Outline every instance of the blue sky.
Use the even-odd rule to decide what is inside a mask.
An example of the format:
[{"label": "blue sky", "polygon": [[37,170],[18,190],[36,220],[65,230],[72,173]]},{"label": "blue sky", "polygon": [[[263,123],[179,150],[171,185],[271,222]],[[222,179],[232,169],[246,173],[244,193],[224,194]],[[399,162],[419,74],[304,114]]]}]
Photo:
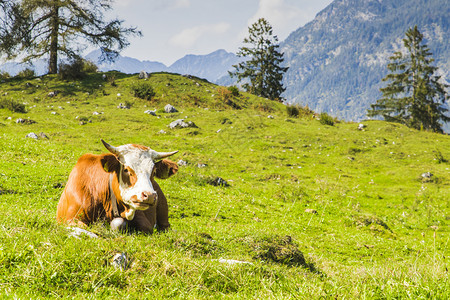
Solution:
[{"label": "blue sky", "polygon": [[261,17],[266,18],[271,24],[280,41],[284,40],[291,32],[313,20],[316,14],[330,4],[333,0],[116,0],[113,6],[113,10],[108,12],[107,18],[116,17],[125,21],[125,26],[135,26],[144,33],[142,38],[129,38],[131,45],[120,54],[142,60],[159,61],[169,65],[187,54],[207,54],[218,49],[224,49],[230,52],[236,52],[242,44],[242,40],[248,34],[248,26]]}]

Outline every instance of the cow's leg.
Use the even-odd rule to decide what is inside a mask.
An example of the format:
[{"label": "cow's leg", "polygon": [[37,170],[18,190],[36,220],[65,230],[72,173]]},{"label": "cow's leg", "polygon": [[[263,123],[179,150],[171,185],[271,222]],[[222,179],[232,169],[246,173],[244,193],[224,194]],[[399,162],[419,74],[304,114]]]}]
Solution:
[{"label": "cow's leg", "polygon": [[157,230],[160,231],[167,231],[170,226],[170,224],[168,218],[168,207],[167,200],[164,194],[159,186],[156,182],[153,183],[154,187],[157,192],[158,196],[158,199],[156,209],[156,222]]},{"label": "cow's leg", "polygon": [[154,218],[156,211],[154,206],[144,211],[138,210],[137,210],[133,219],[133,220],[129,221],[130,226],[136,229],[136,230],[141,231],[145,233],[152,234],[155,222],[155,216]]}]

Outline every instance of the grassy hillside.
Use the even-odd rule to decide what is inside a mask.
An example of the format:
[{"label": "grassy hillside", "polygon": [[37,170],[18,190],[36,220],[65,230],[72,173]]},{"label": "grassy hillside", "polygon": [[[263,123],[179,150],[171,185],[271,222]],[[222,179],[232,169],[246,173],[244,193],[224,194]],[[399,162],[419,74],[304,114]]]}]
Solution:
[{"label": "grassy hillside", "polygon": [[[377,121],[366,122],[362,132],[355,123],[337,123],[333,126],[323,125],[309,114],[296,118],[289,118],[283,105],[243,93],[234,97],[225,89],[199,79],[164,73],[152,74],[147,81],[155,88],[156,96],[150,101],[134,98],[131,87],[138,81],[138,77],[111,72],[103,79],[101,74],[92,75],[83,81],[65,82],[51,76],[33,79],[12,79],[0,84],[0,104],[11,100],[25,104],[26,113],[12,112],[5,108],[0,110],[0,295],[9,298],[79,298],[118,299],[166,298],[195,299],[211,298],[264,299],[315,298],[425,298],[444,299],[449,297],[450,215],[450,136],[411,130],[400,125]],[[173,159],[187,161],[176,176],[159,182],[169,201],[169,216],[172,228],[168,233],[151,235],[113,233],[101,222],[90,229],[100,235],[99,239],[70,237],[66,228],[55,222],[56,206],[70,171],[79,156],[86,152],[101,153],[106,151],[100,142],[101,138],[114,145],[133,143],[143,144],[159,151],[180,151]],[[132,259],[132,265],[124,272],[111,265],[113,255],[124,252]],[[180,118],[194,122],[199,128],[169,129],[168,123]],[[170,114],[164,113],[163,108],[169,102],[180,111]],[[210,185],[217,177],[223,178],[230,186]],[[25,138],[31,132],[44,134],[49,138]],[[16,123],[18,118],[36,121],[32,124]],[[229,264],[222,259],[250,262],[243,264]],[[131,105],[131,109],[118,109],[119,103]],[[143,112],[157,109],[156,118]],[[434,174],[429,178],[421,177],[426,171]]]}]

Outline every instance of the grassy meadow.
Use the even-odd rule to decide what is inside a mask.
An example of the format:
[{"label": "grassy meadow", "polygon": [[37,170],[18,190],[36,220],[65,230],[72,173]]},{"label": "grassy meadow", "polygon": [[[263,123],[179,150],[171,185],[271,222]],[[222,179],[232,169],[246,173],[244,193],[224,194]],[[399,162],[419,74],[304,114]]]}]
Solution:
[{"label": "grassy meadow", "polygon": [[[227,89],[197,78],[165,73],[154,73],[145,81],[135,76],[108,71],[105,79],[100,72],[78,81],[61,81],[55,75],[26,79],[7,79],[0,84],[0,108],[0,132],[0,298],[33,299],[57,298],[96,299],[229,299],[448,299],[450,295],[450,136],[416,131],[400,125],[379,121],[360,122],[367,127],[358,131],[358,123],[336,122],[332,125],[322,124],[312,112],[301,108],[299,117],[289,117],[284,105],[245,93],[233,94]],[[171,159],[187,161],[175,176],[159,182],[168,200],[171,231],[159,234],[123,234],[110,231],[107,224],[99,223],[89,228],[101,238],[71,237],[67,228],[56,223],[56,207],[70,171],[82,153],[106,153],[100,138],[115,146],[130,143],[146,145],[158,151],[180,151]],[[150,101],[134,97],[133,88],[137,82],[149,82],[156,94]],[[131,260],[129,268],[122,270],[110,264],[116,253],[126,253]],[[197,128],[169,129],[168,124],[177,119],[195,122]],[[7,108],[10,102],[25,104],[25,112],[13,112]],[[172,104],[180,112],[168,114],[162,111],[166,104]],[[48,136],[37,139],[25,137],[31,132]],[[224,179],[228,185],[213,186],[218,177]],[[143,112],[156,109],[156,117]],[[116,108],[121,103],[128,105],[129,109]],[[429,171],[432,177],[421,177]],[[15,123],[21,117],[25,123]]]}]

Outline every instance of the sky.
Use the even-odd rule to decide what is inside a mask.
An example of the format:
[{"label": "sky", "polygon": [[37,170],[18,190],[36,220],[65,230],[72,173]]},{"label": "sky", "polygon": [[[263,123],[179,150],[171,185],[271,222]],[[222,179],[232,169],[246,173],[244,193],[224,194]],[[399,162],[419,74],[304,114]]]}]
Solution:
[{"label": "sky", "polygon": [[248,34],[248,27],[262,17],[266,18],[273,27],[274,33],[282,42],[290,33],[314,19],[315,15],[332,2],[332,0],[116,0],[111,11],[107,12],[106,19],[117,18],[124,21],[124,27],[137,27],[142,33],[143,37],[129,37],[130,46],[121,52],[121,56],[129,56],[140,60],[159,61],[169,66],[177,60],[188,54],[204,55],[220,49],[236,53],[239,47],[243,46],[242,41]]}]

